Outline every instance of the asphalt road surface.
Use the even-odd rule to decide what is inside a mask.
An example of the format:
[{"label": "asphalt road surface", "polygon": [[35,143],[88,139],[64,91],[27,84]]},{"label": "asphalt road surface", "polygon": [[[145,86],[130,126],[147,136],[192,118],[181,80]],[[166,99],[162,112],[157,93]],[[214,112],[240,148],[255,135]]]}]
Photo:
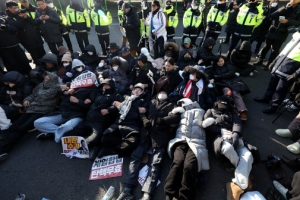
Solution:
[{"label": "asphalt road surface", "polygon": [[[4,162],[0,164],[0,200],[12,200],[16,198],[18,193],[25,194],[27,199],[32,200],[40,200],[44,197],[53,200],[100,200],[104,195],[106,190],[111,186],[115,186],[115,193],[114,198],[117,197],[122,188],[121,184],[126,176],[128,170],[129,158],[124,158],[123,171],[123,176],[115,178],[93,181],[89,181],[89,176],[92,166],[92,162],[88,160],[76,159],[70,159],[61,154],[62,150],[61,144],[57,144],[53,141],[37,141],[35,138],[39,132],[33,132],[27,134],[15,147],[9,154],[9,158]],[[248,109],[248,120],[243,123],[243,135],[246,140],[258,148],[262,159],[266,159],[267,155],[274,153],[278,155],[284,155],[291,158],[295,157],[285,147],[293,142],[289,139],[279,138],[274,131],[278,128],[286,128],[298,112],[286,112],[273,124],[270,122],[282,111],[277,111],[277,113],[266,115],[260,111],[268,105],[254,102],[253,98],[261,95],[265,92],[270,76],[270,71],[264,71],[258,67],[253,77],[242,78],[251,89],[251,93],[243,97]],[[227,171],[218,164],[213,154],[210,154],[209,158],[210,164],[210,170],[204,173],[203,183],[199,184],[197,199],[214,200],[222,200],[226,199],[226,189],[225,184],[233,178],[234,173]],[[272,186],[271,180],[268,176],[268,172],[263,164],[258,164],[253,167],[253,176],[254,190],[260,191],[264,196],[268,188]],[[162,184],[159,185],[153,198],[155,200],[162,200],[165,198],[163,190],[164,181],[168,173],[171,162],[170,158],[166,157],[163,164],[163,169],[161,177]],[[121,36],[116,17],[111,27],[110,41],[121,45]],[[94,31],[89,35],[90,43],[95,45],[98,52],[102,51]],[[182,31],[181,19],[176,34],[177,43],[180,44],[180,40]],[[142,198],[141,186],[138,186],[135,191],[136,199]],[[79,50],[75,37],[71,35],[74,46],[74,50]],[[227,51],[229,44],[223,45],[223,55]],[[218,41],[215,47],[215,52],[219,45]],[[286,176],[292,177],[291,171]],[[255,43],[254,43],[251,50],[254,50]],[[220,37],[225,37],[223,32]],[[252,60],[256,60],[254,54]]]}]

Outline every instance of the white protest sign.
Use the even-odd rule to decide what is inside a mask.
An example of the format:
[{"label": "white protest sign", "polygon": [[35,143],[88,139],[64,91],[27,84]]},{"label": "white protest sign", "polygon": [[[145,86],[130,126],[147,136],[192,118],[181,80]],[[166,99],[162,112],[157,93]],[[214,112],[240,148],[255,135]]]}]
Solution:
[{"label": "white protest sign", "polygon": [[63,154],[64,154],[68,157],[73,158],[73,157],[82,158],[89,158],[89,150],[86,141],[83,137],[77,136],[70,136],[66,137],[62,137],[61,139],[63,151],[62,155]]}]

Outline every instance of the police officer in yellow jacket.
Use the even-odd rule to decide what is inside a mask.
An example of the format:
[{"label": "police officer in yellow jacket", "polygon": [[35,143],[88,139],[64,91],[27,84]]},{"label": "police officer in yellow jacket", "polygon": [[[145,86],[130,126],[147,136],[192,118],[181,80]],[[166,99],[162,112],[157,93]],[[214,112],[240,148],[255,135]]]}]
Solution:
[{"label": "police officer in yellow jacket", "polygon": [[95,25],[95,30],[98,36],[98,39],[102,49],[102,53],[103,55],[107,55],[107,47],[109,46],[110,42],[110,37],[109,39],[110,33],[109,25],[112,23],[112,18],[110,12],[105,9],[103,4],[103,0],[95,0],[95,6],[93,10],[91,10],[91,18]]},{"label": "police officer in yellow jacket", "polygon": [[35,12],[37,8],[31,4],[30,4],[28,0],[19,0],[18,6],[20,7],[18,8],[25,9],[27,14],[30,18],[35,19]]},{"label": "police officer in yellow jacket", "polygon": [[237,16],[237,24],[235,28],[234,34],[233,34],[230,47],[226,57],[228,60],[229,58],[232,50],[235,48],[239,41],[249,40],[251,37],[253,30],[261,24],[263,19],[263,11],[262,2],[257,2],[257,0],[248,0],[248,4],[244,4],[240,7],[239,12]]},{"label": "police officer in yellow jacket", "polygon": [[167,28],[166,26],[167,34],[167,40],[172,39],[175,35],[175,30],[178,25],[178,14],[176,10],[175,11],[171,0],[167,0],[166,2],[166,6],[164,12],[167,13]]},{"label": "police officer in yellow jacket", "polygon": [[69,36],[69,32],[67,26],[67,19],[62,10],[59,9],[55,6],[54,5],[52,0],[46,0],[46,2],[48,6],[49,7],[56,11],[61,21],[60,27],[60,31],[62,36],[67,44],[68,48],[69,51],[73,52],[73,49],[71,41]]},{"label": "police officer in yellow jacket", "polygon": [[140,33],[141,37],[140,39],[139,46],[140,48],[144,47],[148,48],[147,42],[148,44],[149,31],[150,27],[145,25],[142,21],[142,19],[148,20],[150,11],[149,9],[148,2],[147,0],[142,0],[141,3],[141,10],[138,14],[140,21]]},{"label": "police officer in yellow jacket", "polygon": [[[71,0],[69,6],[67,6],[66,11],[67,19],[69,28],[70,28],[71,33],[75,34],[78,44],[81,50],[82,51],[83,51],[85,46],[89,45],[88,35],[90,31],[90,28],[91,24],[89,15],[86,9],[83,8],[80,4],[79,0]],[[84,41],[85,45],[84,47],[83,43]]]},{"label": "police officer in yellow jacket", "polygon": [[182,40],[183,42],[184,38],[189,37],[194,45],[195,45],[196,40],[198,35],[198,30],[202,20],[202,15],[200,11],[199,10],[199,1],[197,0],[193,0],[191,6],[192,7],[185,11],[183,18],[183,28],[184,26],[183,32],[183,36]]},{"label": "police officer in yellow jacket", "polygon": [[94,0],[87,0],[87,7],[89,11],[93,10],[95,5],[94,2]]},{"label": "police officer in yellow jacket", "polygon": [[124,35],[123,34],[127,34],[125,32],[125,29],[122,27],[121,27],[123,23],[123,21],[125,17],[124,14],[125,16],[123,9],[122,11],[122,6],[124,2],[123,0],[119,0],[117,3],[118,7],[118,19],[120,27],[120,31],[124,32],[122,34],[122,48],[123,47],[125,47],[127,43],[127,37]]},{"label": "police officer in yellow jacket", "polygon": [[225,24],[227,21],[229,13],[229,11],[226,5],[226,0],[218,0],[216,5],[212,6],[207,16],[207,26],[205,34],[203,41],[207,40],[205,39],[211,37],[216,41],[218,37],[221,32],[222,28]]}]

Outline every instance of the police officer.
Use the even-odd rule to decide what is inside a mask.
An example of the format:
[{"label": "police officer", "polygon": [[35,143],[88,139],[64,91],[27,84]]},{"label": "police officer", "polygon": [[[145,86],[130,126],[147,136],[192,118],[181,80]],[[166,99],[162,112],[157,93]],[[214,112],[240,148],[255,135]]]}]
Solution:
[{"label": "police officer", "polygon": [[216,41],[218,37],[221,32],[223,26],[224,26],[228,19],[229,11],[226,5],[226,0],[218,0],[216,5],[212,6],[208,14],[207,19],[207,26],[205,35],[203,40],[204,42],[207,38],[211,37]]},{"label": "police officer", "polygon": [[54,5],[52,0],[46,0],[46,2],[48,6],[49,7],[56,11],[61,21],[60,27],[60,31],[62,35],[62,36],[67,44],[69,52],[73,52],[73,49],[71,41],[69,36],[69,32],[67,26],[67,19],[62,10],[59,9],[55,6]]},{"label": "police officer", "polygon": [[22,9],[24,9],[29,17],[33,19],[35,19],[35,12],[37,8],[31,4],[30,4],[28,0],[19,0],[18,6]]},{"label": "police officer", "polygon": [[167,13],[167,28],[166,26],[167,34],[167,40],[172,39],[175,35],[175,30],[178,25],[178,14],[176,10],[175,11],[171,0],[167,0],[166,2],[166,6],[164,12]]},{"label": "police officer", "polygon": [[140,21],[140,34],[141,36],[139,46],[140,48],[145,47],[147,47],[148,39],[149,35],[149,31],[150,27],[145,25],[142,20],[144,20],[142,19],[148,20],[150,11],[148,7],[148,1],[146,0],[142,0],[141,3],[141,10],[138,14]]},{"label": "police officer", "polygon": [[249,40],[251,37],[253,30],[257,27],[262,23],[263,17],[262,18],[263,13],[262,2],[257,2],[257,0],[249,0],[247,4],[242,5],[239,10],[239,12],[236,19],[237,23],[234,33],[232,37],[231,44],[228,52],[226,58],[229,60],[230,55],[232,50],[235,48],[239,41]]},{"label": "police officer", "polygon": [[269,30],[269,31],[266,36],[266,41],[264,47],[260,50],[259,55],[258,61],[253,64],[258,65],[263,64],[263,60],[268,52],[271,48],[271,53],[268,61],[264,68],[266,71],[269,67],[269,66],[279,53],[280,48],[286,39],[288,35],[288,27],[293,25],[298,26],[300,26],[300,7],[299,0],[291,0],[287,5],[287,6],[279,8],[278,10],[274,12],[271,16],[273,20],[273,23]]},{"label": "police officer", "polygon": [[271,100],[271,106],[261,111],[267,113],[271,113],[276,112],[277,108],[281,104],[290,88],[294,82],[300,77],[300,32],[293,33],[292,39],[285,47],[277,58],[269,65],[274,65],[271,74],[268,87],[263,97],[254,98],[255,101],[265,103],[269,103]]},{"label": "police officer", "polygon": [[[82,52],[84,51],[84,47],[87,46],[89,44],[88,35],[90,32],[90,25],[91,27],[90,19],[89,15],[86,9],[81,6],[78,0],[71,0],[69,6],[67,6],[66,10],[68,25],[70,29],[71,33],[75,34],[78,44]],[[85,45],[85,46],[83,44],[84,41]]]},{"label": "police officer", "polygon": [[103,0],[95,0],[95,7],[91,12],[91,18],[95,25],[95,30],[98,36],[98,39],[102,49],[102,53],[103,55],[107,55],[107,48],[109,45],[110,41],[109,37],[110,35],[110,31],[109,26],[112,22],[112,18],[110,12],[105,9],[103,5]]},{"label": "police officer", "polygon": [[87,0],[87,6],[89,13],[94,9],[95,3],[94,5],[94,0]]},{"label": "police officer", "polygon": [[183,36],[182,40],[183,42],[184,38],[189,37],[194,45],[195,45],[196,40],[198,35],[198,30],[200,25],[202,21],[202,15],[200,11],[199,10],[199,1],[197,0],[193,0],[190,8],[185,11],[183,18],[183,28],[184,26],[183,32]]},{"label": "police officer", "polygon": [[125,29],[122,27],[123,21],[125,17],[124,15],[124,11],[122,10],[122,6],[124,2],[123,0],[119,0],[117,3],[118,7],[118,19],[120,27],[121,30],[122,28],[123,33],[122,33],[122,47],[125,47],[127,43],[127,37],[124,35],[123,34],[127,34],[125,33]]}]

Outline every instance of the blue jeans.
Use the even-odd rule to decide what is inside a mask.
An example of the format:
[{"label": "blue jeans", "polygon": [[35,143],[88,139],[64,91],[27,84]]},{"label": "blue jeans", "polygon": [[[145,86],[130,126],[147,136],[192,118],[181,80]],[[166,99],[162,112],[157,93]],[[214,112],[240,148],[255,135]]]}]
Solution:
[{"label": "blue jeans", "polygon": [[61,114],[58,115],[50,116],[43,117],[38,119],[34,121],[34,127],[41,132],[49,133],[53,133],[55,136],[55,142],[58,143],[59,143],[62,136],[63,136],[65,132],[67,132],[71,130],[78,124],[82,121],[82,118],[76,117],[78,118],[73,118],[69,120],[65,119],[63,119]]}]

